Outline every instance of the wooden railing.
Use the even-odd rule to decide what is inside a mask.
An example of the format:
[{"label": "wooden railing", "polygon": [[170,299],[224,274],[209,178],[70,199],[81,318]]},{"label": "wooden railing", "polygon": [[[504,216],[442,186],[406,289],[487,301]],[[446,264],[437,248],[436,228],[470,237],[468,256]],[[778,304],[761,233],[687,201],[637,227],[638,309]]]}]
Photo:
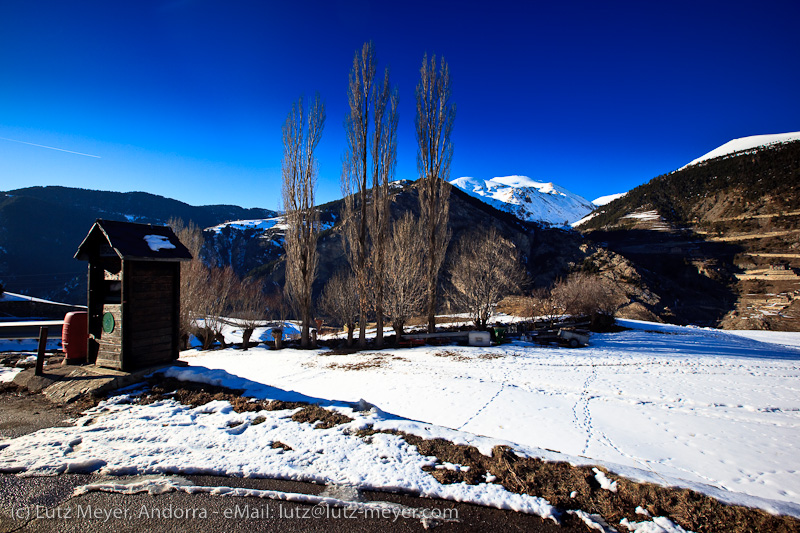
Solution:
[{"label": "wooden railing", "polygon": [[[64,320],[48,320],[46,321],[29,321],[7,322],[0,322],[0,331],[12,328],[16,328],[24,331],[30,328],[39,328],[37,356],[35,371],[36,375],[43,375],[44,356],[49,328],[58,326],[63,328]],[[30,336],[19,336],[7,337],[3,335],[4,338],[25,339],[38,338]]]}]

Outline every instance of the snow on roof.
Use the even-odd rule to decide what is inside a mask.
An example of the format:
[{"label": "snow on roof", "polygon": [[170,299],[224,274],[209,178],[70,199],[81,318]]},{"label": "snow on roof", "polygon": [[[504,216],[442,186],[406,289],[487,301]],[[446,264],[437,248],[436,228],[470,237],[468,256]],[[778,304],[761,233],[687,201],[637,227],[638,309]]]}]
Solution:
[{"label": "snow on roof", "polygon": [[161,235],[145,235],[143,238],[147,243],[150,249],[156,252],[165,249],[174,249],[177,247],[170,242],[169,238]]},{"label": "snow on roof", "polygon": [[191,259],[192,255],[168,226],[164,226],[105,220],[98,219],[92,227],[84,240],[79,247],[75,257],[80,260],[89,260],[104,243],[110,246],[120,259],[175,261],[182,261]]}]

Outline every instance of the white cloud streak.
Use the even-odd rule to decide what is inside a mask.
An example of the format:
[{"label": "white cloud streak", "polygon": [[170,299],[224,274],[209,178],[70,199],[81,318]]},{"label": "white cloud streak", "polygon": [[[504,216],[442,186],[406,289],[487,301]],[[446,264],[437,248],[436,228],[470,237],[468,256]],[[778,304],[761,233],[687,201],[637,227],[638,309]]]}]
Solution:
[{"label": "white cloud streak", "polygon": [[0,137],[0,140],[4,140],[33,146],[56,150],[73,154],[85,156],[95,158],[101,158],[101,156],[83,153],[64,149],[50,146],[42,145],[24,141],[11,139]]}]

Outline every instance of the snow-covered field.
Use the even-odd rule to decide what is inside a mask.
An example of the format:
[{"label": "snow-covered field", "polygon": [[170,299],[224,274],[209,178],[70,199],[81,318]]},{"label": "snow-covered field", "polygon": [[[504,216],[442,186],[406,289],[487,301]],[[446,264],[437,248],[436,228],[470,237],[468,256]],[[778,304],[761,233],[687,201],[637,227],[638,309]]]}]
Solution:
[{"label": "snow-covered field", "polygon": [[[748,501],[742,494],[786,503],[792,514],[800,515],[800,333],[733,332],[624,321],[633,330],[592,336],[591,347],[575,350],[515,344],[489,348],[451,347],[426,347],[336,356],[304,351],[228,351],[184,353],[184,359],[192,366],[221,369],[260,383],[321,398],[346,402],[365,400],[396,416],[508,441],[530,448],[548,449],[621,467],[614,470],[638,477],[651,472],[650,479],[697,488],[728,501]],[[359,371],[347,367],[366,362]]]},{"label": "snow-covered field", "polygon": [[[723,331],[624,321],[633,330],[592,336],[591,347],[573,350],[516,343],[497,347],[430,347],[328,356],[325,351],[230,349],[210,352],[188,351],[181,356],[191,366],[170,371],[172,376],[243,389],[249,397],[317,402],[354,418],[352,422],[322,430],[291,420],[287,411],[236,413],[226,401],[193,408],[168,400],[149,405],[130,405],[124,395],[102,404],[71,428],[54,428],[0,443],[0,471],[24,471],[41,474],[93,470],[108,474],[158,474],[202,472],[246,476],[271,476],[366,487],[413,490],[427,495],[491,505],[549,516],[553,509],[542,499],[509,493],[494,483],[441,485],[420,468],[433,463],[395,435],[377,434],[368,442],[352,433],[359,428],[393,429],[475,445],[487,455],[496,444],[512,445],[520,454],[581,464],[600,464],[617,473],[641,480],[692,488],[724,500],[800,517],[800,334]],[[271,447],[274,440],[289,445],[290,451]]]}]

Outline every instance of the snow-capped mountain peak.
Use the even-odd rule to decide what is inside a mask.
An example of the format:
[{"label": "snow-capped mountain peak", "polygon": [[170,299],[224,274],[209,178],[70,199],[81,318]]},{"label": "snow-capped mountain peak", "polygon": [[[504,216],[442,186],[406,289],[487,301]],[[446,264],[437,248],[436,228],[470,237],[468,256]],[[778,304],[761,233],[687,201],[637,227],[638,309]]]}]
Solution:
[{"label": "snow-capped mountain peak", "polygon": [[471,177],[460,177],[449,182],[468,194],[485,202],[500,210],[508,212],[523,220],[542,222],[553,225],[565,225],[580,219],[593,210],[595,206],[586,199],[550,182],[540,182],[525,176],[514,175],[491,178],[487,180]]}]

